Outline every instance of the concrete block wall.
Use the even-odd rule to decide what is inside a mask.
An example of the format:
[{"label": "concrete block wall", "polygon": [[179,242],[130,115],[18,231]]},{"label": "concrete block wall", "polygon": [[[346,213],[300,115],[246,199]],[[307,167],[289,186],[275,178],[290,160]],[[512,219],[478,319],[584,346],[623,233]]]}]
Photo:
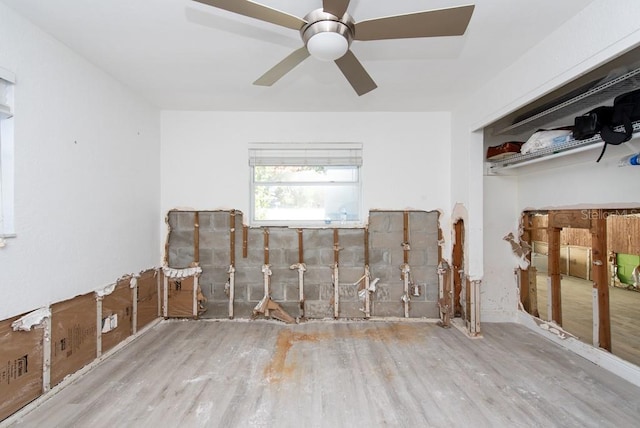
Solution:
[{"label": "concrete block wall", "polygon": [[[239,211],[199,211],[198,215],[199,227],[199,263],[203,270],[200,281],[203,293],[208,300],[204,318],[228,318],[228,298],[225,292],[225,285],[229,277],[231,223],[235,216],[235,288],[234,317],[239,318],[251,318],[253,309],[264,296],[264,280],[262,270],[265,254],[265,230],[268,231],[269,262],[271,271],[271,298],[293,317],[300,316],[298,281],[298,270],[289,268],[299,261],[299,229],[285,227],[247,228],[246,258],[243,256],[243,214]],[[401,298],[404,293],[401,269],[404,262],[403,244],[404,238],[404,211],[371,211],[369,218],[369,262],[372,278],[380,278],[377,292],[372,295],[372,317],[404,317],[404,309]],[[412,279],[420,288],[420,296],[411,296],[410,317],[437,318],[439,246],[438,212],[409,211],[409,261]],[[307,318],[333,318],[333,304],[334,228],[329,228],[302,228],[303,257],[306,268],[304,276],[304,313]],[[359,280],[364,276],[365,256],[365,228],[338,228],[339,265],[339,318],[363,318],[363,302],[358,299]],[[195,211],[170,211],[167,218],[169,230],[166,259],[170,267],[186,267],[195,261]]]},{"label": "concrete block wall", "polygon": [[[404,317],[404,308],[401,302],[404,291],[404,285],[401,273],[404,262],[404,253],[402,244],[404,240],[404,211],[371,211],[369,217],[370,271],[373,278],[379,278],[378,290],[372,299],[372,315],[384,317]],[[438,241],[439,237],[438,212],[410,211],[408,222],[409,262],[411,279],[420,288],[420,296],[411,296],[409,317],[418,317],[437,318],[439,314],[437,303],[438,297],[438,283],[437,266],[439,262],[439,250]]]}]

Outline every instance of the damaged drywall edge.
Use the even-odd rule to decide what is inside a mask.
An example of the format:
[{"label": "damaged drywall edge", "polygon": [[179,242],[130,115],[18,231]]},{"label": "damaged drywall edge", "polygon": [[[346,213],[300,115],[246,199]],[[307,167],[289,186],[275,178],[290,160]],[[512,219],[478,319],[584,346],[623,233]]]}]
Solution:
[{"label": "damaged drywall edge", "polygon": [[148,324],[134,335],[131,335],[95,359],[78,370],[65,376],[59,383],[52,387],[43,391],[43,394],[19,410],[0,422],[0,427],[9,426],[18,422],[28,414],[33,411],[55,395],[74,383],[81,377],[95,368],[105,360],[118,352],[125,347],[145,334],[152,331],[155,326],[165,321],[159,318]]},{"label": "damaged drywall edge", "polygon": [[113,283],[101,289],[99,289],[95,291],[96,297],[103,297],[112,294],[116,287],[117,283]]},{"label": "damaged drywall edge", "polygon": [[165,220],[166,228],[167,232],[166,233],[164,249],[163,262],[162,260],[163,265],[168,265],[169,261],[169,249],[171,232],[172,232],[171,226],[169,221],[169,217],[170,213],[174,210],[169,210],[165,216]]},{"label": "damaged drywall edge", "polygon": [[445,238],[445,229],[444,225],[446,216],[443,209],[436,209],[429,212],[437,212],[438,214],[437,225],[438,223],[438,238],[437,242],[439,253],[438,261],[443,260],[451,261],[449,260],[451,259],[446,256],[451,254],[452,246]]},{"label": "damaged drywall edge", "polygon": [[[458,221],[462,221],[466,232],[467,225],[469,224],[468,216],[468,212],[464,204],[458,202],[454,206],[451,213],[450,222],[450,253],[452,257],[454,243],[456,242],[455,228],[454,226]],[[469,249],[469,239],[463,239],[463,255],[466,255],[470,254]],[[470,271],[469,263],[470,259],[468,255],[467,257],[463,257],[463,268],[466,273]],[[478,280],[482,280],[482,276],[478,277],[473,277]],[[447,261],[449,261],[451,265],[453,262],[453,258]]]},{"label": "damaged drywall edge", "polygon": [[570,335],[563,339],[545,329],[539,327],[535,317],[519,309],[518,313],[517,322],[522,325],[550,340],[562,347],[586,359],[608,371],[637,386],[640,387],[640,367],[606,351],[581,341],[574,336]]},{"label": "damaged drywall edge", "polygon": [[516,257],[518,266],[520,269],[525,270],[529,267],[530,263],[528,256],[531,252],[531,247],[526,241],[522,241],[519,237],[517,241],[512,231],[507,234],[502,239],[510,244],[513,255]]},{"label": "damaged drywall edge", "polygon": [[565,330],[563,328],[553,321],[546,321],[536,317],[526,312],[522,306],[522,304],[519,304],[518,317],[518,323],[522,324],[539,333],[544,334],[545,337],[554,339],[555,342],[564,341],[569,339],[578,340],[578,338]]},{"label": "damaged drywall edge", "polygon": [[178,279],[185,278],[201,274],[202,272],[202,268],[198,266],[180,269],[176,268],[171,268],[167,266],[163,266],[162,270],[163,270],[164,275],[168,278],[174,279]]},{"label": "damaged drywall edge", "polygon": [[35,326],[41,325],[45,319],[51,317],[51,311],[50,307],[43,307],[25,315],[12,323],[11,326],[14,331],[29,331]]},{"label": "damaged drywall edge", "polygon": [[577,338],[569,333],[556,323],[552,321],[544,321],[538,318],[534,318],[534,322],[538,325],[539,328],[557,336],[560,340],[565,340],[569,337]]}]

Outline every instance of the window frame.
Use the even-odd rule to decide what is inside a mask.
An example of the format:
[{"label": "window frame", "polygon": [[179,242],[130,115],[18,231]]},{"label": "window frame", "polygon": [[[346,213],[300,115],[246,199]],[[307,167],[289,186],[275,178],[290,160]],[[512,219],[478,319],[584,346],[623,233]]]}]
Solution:
[{"label": "window frame", "polygon": [[[250,224],[254,226],[324,227],[351,227],[363,224],[362,182],[362,143],[250,143],[249,148],[250,194]],[[344,219],[302,220],[288,219],[266,220],[256,219],[256,196],[257,186],[278,186],[311,187],[318,186],[351,188],[355,186],[356,202],[355,218]],[[263,166],[303,166],[347,167],[355,169],[355,180],[342,182],[304,181],[274,181],[256,182],[256,173],[255,168]]]},{"label": "window frame", "polygon": [[15,229],[14,202],[14,156],[15,152],[14,141],[14,114],[13,110],[14,98],[15,76],[13,73],[0,67],[0,244],[4,244],[4,238],[12,238],[16,236]]}]

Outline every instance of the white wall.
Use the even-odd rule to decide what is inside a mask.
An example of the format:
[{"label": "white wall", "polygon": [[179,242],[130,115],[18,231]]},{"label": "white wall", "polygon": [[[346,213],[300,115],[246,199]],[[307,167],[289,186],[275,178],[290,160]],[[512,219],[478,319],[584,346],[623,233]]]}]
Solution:
[{"label": "white wall", "polygon": [[[517,295],[513,288],[513,259],[504,256],[509,244],[500,239],[509,232],[516,232],[520,210],[526,207],[568,206],[577,204],[604,205],[640,201],[633,191],[639,171],[621,171],[611,164],[596,165],[592,162],[537,173],[530,171],[516,179],[500,181],[493,178],[483,180],[482,173],[477,167],[483,160],[482,140],[475,131],[605,62],[609,59],[640,44],[640,3],[636,0],[618,0],[614,5],[609,0],[596,0],[481,88],[462,101],[452,114],[452,137],[454,158],[470,159],[469,174],[458,174],[457,168],[452,169],[452,202],[467,205],[471,222],[484,216],[481,233],[471,233],[468,240],[469,274],[483,277],[481,294],[482,316],[485,321],[514,320],[517,308]],[[481,272],[478,265],[483,249],[485,258]]]},{"label": "white wall", "polygon": [[[163,111],[162,116],[162,209],[163,215],[170,209],[178,207],[191,207],[197,209],[239,209],[248,215],[250,202],[249,185],[248,142],[363,142],[363,209],[440,209],[446,212],[450,206],[450,113],[252,113]],[[161,227],[164,234],[166,229],[164,222]]]},{"label": "white wall", "polygon": [[15,100],[15,213],[17,238],[7,240],[7,247],[0,249],[0,320],[113,283],[119,276],[157,265],[160,260],[157,221],[159,206],[159,112],[126,88],[0,3],[0,66],[16,73]]}]

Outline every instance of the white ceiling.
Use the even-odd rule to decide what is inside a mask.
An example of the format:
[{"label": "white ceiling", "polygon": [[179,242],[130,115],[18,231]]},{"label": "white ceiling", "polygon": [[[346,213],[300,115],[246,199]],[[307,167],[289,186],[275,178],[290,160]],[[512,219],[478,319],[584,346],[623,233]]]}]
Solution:
[{"label": "white ceiling", "polygon": [[[199,110],[289,111],[403,111],[448,110],[466,92],[481,85],[593,0],[475,0],[476,7],[466,34],[460,37],[354,42],[351,48],[378,85],[377,89],[361,97],[357,96],[335,65],[309,58],[270,88],[254,86],[252,82],[302,44],[298,32],[186,0],[0,0],[75,51],[162,109]],[[349,11],[356,21],[390,15],[468,4],[473,0],[448,1],[444,0],[351,0]],[[321,6],[321,0],[259,0],[264,4],[301,17]]]}]

